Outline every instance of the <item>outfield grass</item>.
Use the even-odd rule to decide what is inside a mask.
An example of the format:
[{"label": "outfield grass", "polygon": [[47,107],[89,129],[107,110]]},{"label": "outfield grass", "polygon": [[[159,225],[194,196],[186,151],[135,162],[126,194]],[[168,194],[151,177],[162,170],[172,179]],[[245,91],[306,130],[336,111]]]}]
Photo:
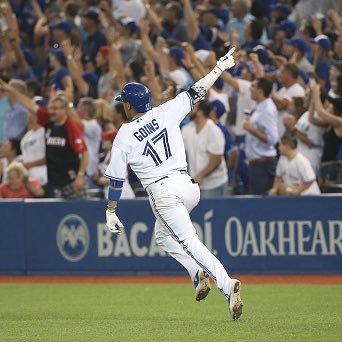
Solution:
[{"label": "outfield grass", "polygon": [[0,341],[94,341],[98,342],[107,341],[170,341],[174,342],[209,341],[227,341],[231,342],[254,341],[342,341],[342,285],[243,285],[242,295],[245,305],[243,315],[239,321],[231,321],[224,297],[214,288],[205,301],[199,303],[194,301],[194,291],[190,284],[165,285],[149,284],[100,284],[79,285],[75,284],[0,284]]}]

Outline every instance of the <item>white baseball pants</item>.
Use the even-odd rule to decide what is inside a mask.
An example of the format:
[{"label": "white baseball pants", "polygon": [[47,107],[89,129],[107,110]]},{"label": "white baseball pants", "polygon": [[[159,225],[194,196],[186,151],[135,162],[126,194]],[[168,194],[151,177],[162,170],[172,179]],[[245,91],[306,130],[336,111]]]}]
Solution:
[{"label": "white baseball pants", "polygon": [[200,197],[200,192],[198,184],[194,184],[188,174],[177,172],[168,177],[151,184],[146,189],[149,195],[150,204],[156,218],[155,230],[156,242],[162,249],[168,253],[186,268],[192,280],[194,280],[196,274],[199,269],[203,269],[215,282],[219,290],[229,299],[229,291],[231,284],[231,280],[223,266],[220,262],[207,248],[199,239],[189,215],[190,211],[198,204]]}]

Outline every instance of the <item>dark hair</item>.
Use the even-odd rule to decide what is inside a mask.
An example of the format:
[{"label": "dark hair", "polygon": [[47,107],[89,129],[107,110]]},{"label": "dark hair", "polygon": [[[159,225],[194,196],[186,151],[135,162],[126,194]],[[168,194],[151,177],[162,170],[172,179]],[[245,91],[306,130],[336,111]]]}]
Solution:
[{"label": "dark hair", "polygon": [[270,79],[263,77],[256,79],[256,84],[257,88],[261,89],[263,92],[265,97],[268,98],[270,95],[272,91],[273,86],[273,82]]},{"label": "dark hair", "polygon": [[123,103],[117,103],[114,108],[117,113],[121,115],[120,116],[122,117],[122,119],[126,120],[126,116]]},{"label": "dark hair", "polygon": [[17,156],[21,154],[20,141],[21,140],[14,139],[12,138],[7,140],[10,142],[12,150],[15,150]]},{"label": "dark hair", "polygon": [[172,2],[169,3],[170,8],[174,13],[178,19],[181,19],[183,16],[183,9],[180,3],[172,1]]},{"label": "dark hair", "polygon": [[68,1],[65,6],[64,10],[66,15],[68,15],[72,17],[76,17],[79,11],[80,7],[76,2],[72,1]]},{"label": "dark hair", "polygon": [[26,82],[27,90],[32,92],[35,96],[41,96],[42,91],[41,87],[42,87],[40,82],[38,80],[30,79],[28,80],[26,80]]},{"label": "dark hair", "polygon": [[197,109],[203,111],[205,117],[209,118],[212,107],[211,103],[207,100],[203,100],[199,102],[198,105]]},{"label": "dark hair", "polygon": [[283,70],[284,70],[290,73],[293,78],[296,79],[299,77],[299,69],[297,65],[293,63],[285,63],[283,66]]},{"label": "dark hair", "polygon": [[251,37],[252,35],[253,40],[258,40],[261,38],[263,31],[263,25],[261,21],[262,20],[255,19],[250,22]]},{"label": "dark hair", "polygon": [[294,133],[290,132],[285,132],[281,138],[280,140],[282,144],[286,145],[293,149],[297,148],[297,143],[298,145],[297,139]]}]

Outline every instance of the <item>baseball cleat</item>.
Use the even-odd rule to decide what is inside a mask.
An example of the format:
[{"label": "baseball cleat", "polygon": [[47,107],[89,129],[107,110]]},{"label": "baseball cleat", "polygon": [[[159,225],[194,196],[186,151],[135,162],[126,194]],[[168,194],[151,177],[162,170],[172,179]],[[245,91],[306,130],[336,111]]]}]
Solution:
[{"label": "baseball cleat", "polygon": [[240,297],[240,293],[241,283],[240,281],[236,279],[232,279],[233,284],[232,284],[230,292],[229,306],[229,310],[232,316],[233,320],[237,320],[241,316],[243,304]]},{"label": "baseball cleat", "polygon": [[206,298],[208,294],[211,289],[210,280],[209,276],[206,272],[202,271],[198,271],[194,280],[195,290],[195,297],[196,301],[200,301]]}]

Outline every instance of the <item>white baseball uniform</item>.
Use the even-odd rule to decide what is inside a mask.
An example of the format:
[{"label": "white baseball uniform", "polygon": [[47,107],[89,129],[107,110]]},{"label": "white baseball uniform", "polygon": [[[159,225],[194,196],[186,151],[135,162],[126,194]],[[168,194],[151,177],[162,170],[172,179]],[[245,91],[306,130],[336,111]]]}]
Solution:
[{"label": "white baseball uniform", "polygon": [[179,126],[184,117],[191,111],[193,103],[191,95],[187,92],[182,92],[173,99],[135,118],[130,122],[122,125],[113,143],[111,161],[105,173],[106,177],[118,181],[124,181],[125,177],[127,164],[129,164],[141,181],[149,196],[150,204],[156,218],[155,229],[156,243],[185,267],[193,280],[201,267],[215,281],[219,290],[228,298],[232,282],[225,269],[219,261],[199,239],[188,213],[198,204],[200,197],[199,187],[186,172],[187,165],[183,141]]}]

